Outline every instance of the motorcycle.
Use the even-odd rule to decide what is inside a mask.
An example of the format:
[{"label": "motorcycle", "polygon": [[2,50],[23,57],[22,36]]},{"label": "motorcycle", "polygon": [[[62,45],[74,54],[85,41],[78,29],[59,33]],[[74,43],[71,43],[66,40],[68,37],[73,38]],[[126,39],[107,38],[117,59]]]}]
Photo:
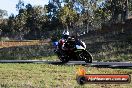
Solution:
[{"label": "motorcycle", "polygon": [[86,50],[86,44],[84,42],[80,41],[81,43],[82,44],[78,44],[74,43],[77,41],[73,40],[73,42],[70,38],[70,41],[68,40],[64,43],[60,45],[58,42],[58,49],[56,51],[57,55],[62,62],[62,63],[66,63],[71,60],[81,61],[79,60],[84,61],[87,63],[92,63],[92,59],[93,59],[91,54],[89,54],[91,53]]}]

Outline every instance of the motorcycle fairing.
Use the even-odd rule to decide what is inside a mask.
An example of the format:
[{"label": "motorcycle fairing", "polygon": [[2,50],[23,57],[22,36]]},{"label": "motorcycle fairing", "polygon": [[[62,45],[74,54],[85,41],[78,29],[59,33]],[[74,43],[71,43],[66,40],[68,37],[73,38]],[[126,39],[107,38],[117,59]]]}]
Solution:
[{"label": "motorcycle fairing", "polygon": [[77,49],[81,50],[79,49],[84,50],[87,48],[80,46],[82,45],[76,45],[76,49]]}]

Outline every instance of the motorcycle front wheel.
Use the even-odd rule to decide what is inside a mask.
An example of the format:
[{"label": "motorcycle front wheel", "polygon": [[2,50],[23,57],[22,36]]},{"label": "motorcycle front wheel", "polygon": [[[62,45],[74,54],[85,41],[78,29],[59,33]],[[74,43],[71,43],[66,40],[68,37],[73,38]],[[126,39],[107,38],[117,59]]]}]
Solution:
[{"label": "motorcycle front wheel", "polygon": [[92,63],[93,56],[92,58],[92,56],[88,51],[84,50],[82,55],[83,59],[86,63]]}]

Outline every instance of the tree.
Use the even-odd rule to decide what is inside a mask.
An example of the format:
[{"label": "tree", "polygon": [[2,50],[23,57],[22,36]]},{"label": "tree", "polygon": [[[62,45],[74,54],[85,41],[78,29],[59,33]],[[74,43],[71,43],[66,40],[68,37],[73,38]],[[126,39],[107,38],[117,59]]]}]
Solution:
[{"label": "tree", "polygon": [[16,8],[18,11],[24,8],[24,1],[23,0],[19,0],[18,3],[17,5],[16,3]]},{"label": "tree", "polygon": [[[34,39],[41,38],[43,31],[45,28],[45,24],[48,25],[49,24],[48,21],[47,17],[45,12],[47,12],[44,10],[46,9],[40,6],[35,6],[33,7],[32,5],[28,4],[26,7],[27,14],[27,18],[25,26],[28,31],[29,29],[29,32],[27,36],[27,37],[34,38]],[[48,23],[45,23],[46,22]]]},{"label": "tree", "polygon": [[59,19],[63,24],[63,26],[67,28],[67,31],[71,25],[72,27],[72,25],[77,19],[77,15],[76,11],[70,8],[69,5],[65,5],[65,6],[61,8],[58,14]]},{"label": "tree", "polygon": [[97,8],[97,0],[75,0],[75,2],[79,4],[77,4],[78,7],[76,11],[79,10],[79,14],[78,12],[79,16],[79,20],[78,24],[80,24],[80,26],[84,27],[81,29],[87,29],[87,32],[89,30],[89,26],[92,25],[93,21],[94,22],[93,18],[94,16],[94,12]]},{"label": "tree", "polygon": [[95,15],[94,16],[94,20],[98,21],[100,24],[109,22],[110,18],[111,20],[112,14],[111,8],[112,10],[111,5],[109,2],[110,1],[105,1],[104,3],[103,1],[95,11],[94,13]]},{"label": "tree", "polygon": [[[112,14],[112,19],[111,19],[113,23],[116,23],[116,22],[124,22],[128,18],[128,0],[111,0],[106,2],[106,3],[109,3],[111,6],[109,9],[111,11]],[[120,19],[119,19],[119,15],[121,15]],[[118,19],[119,19],[119,20]]]},{"label": "tree", "polygon": [[4,18],[3,17],[8,15],[6,10],[4,10],[0,9],[0,19]]},{"label": "tree", "polygon": [[4,31],[7,35],[11,35],[15,32],[14,28],[15,24],[15,18],[14,14],[11,14],[9,17],[8,21],[7,22],[8,27],[7,25],[8,28],[5,30]]}]

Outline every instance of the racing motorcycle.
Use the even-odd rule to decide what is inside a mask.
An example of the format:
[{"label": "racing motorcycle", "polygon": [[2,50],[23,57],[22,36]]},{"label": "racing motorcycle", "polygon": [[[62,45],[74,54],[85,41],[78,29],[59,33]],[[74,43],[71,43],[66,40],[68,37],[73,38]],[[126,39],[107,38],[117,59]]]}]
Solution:
[{"label": "racing motorcycle", "polygon": [[[93,59],[91,54],[86,49],[86,44],[83,42],[79,40],[80,41],[73,39],[75,38],[69,38],[68,40],[62,43],[58,43],[58,49],[56,51],[57,55],[62,62],[62,63],[66,63],[71,60],[81,61],[79,60],[84,61],[87,63],[92,63],[92,59]],[[80,43],[77,43],[78,42]]]}]

